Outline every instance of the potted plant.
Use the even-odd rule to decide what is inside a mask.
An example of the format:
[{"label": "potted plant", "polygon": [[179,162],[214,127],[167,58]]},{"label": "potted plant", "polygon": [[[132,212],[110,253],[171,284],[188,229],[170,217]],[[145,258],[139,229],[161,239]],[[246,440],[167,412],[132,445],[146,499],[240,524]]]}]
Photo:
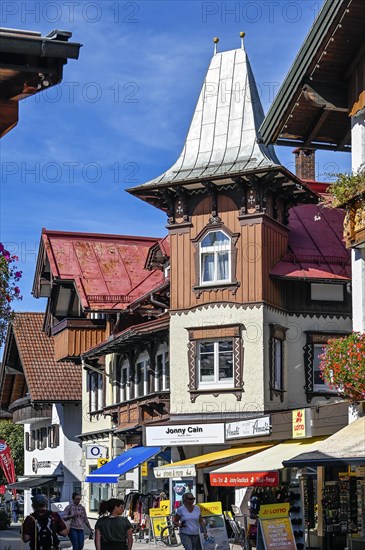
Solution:
[{"label": "potted plant", "polygon": [[328,201],[328,205],[334,208],[342,207],[343,206],[353,199],[365,193],[365,168],[354,173],[349,173],[337,174],[337,180],[332,183],[327,190],[330,200]]},{"label": "potted plant", "polygon": [[365,334],[354,332],[345,338],[331,339],[325,347],[321,359],[320,369],[322,374],[322,378],[330,385],[331,389],[335,389],[346,398],[355,401],[360,401],[365,400]]}]

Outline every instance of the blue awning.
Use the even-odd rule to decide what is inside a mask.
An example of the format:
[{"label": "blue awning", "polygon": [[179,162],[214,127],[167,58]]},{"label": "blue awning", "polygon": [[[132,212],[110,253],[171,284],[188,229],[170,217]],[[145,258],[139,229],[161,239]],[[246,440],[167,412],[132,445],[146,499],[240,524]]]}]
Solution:
[{"label": "blue awning", "polygon": [[140,464],[144,462],[161,451],[161,447],[134,447],[130,449],[88,475],[85,479],[86,482],[101,483],[117,483],[120,475],[122,475],[135,468]]}]

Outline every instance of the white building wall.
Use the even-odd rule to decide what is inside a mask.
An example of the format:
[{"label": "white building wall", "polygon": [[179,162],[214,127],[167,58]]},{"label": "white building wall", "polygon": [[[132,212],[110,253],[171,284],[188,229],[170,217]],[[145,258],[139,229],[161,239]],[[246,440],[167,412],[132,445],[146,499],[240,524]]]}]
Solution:
[{"label": "white building wall", "polygon": [[[69,501],[75,485],[80,485],[82,472],[81,467],[81,450],[80,443],[76,441],[75,436],[80,433],[81,425],[81,407],[74,404],[54,404],[52,407],[52,419],[24,425],[24,432],[30,432],[37,429],[46,428],[55,424],[59,424],[59,445],[55,448],[50,448],[47,441],[47,445],[45,449],[36,449],[24,452],[24,476],[59,476],[58,481],[63,480],[60,499],[63,502]],[[25,497],[25,513],[31,513],[31,491],[27,490],[24,495]],[[37,472],[33,467],[33,458],[37,460]]]},{"label": "white building wall", "polygon": [[[365,249],[356,248],[352,250],[352,286],[353,324],[353,330],[365,333]],[[351,142],[352,148],[352,170],[355,172],[365,169],[365,109],[359,111],[356,116],[352,117],[352,131]]]},{"label": "white building wall", "polygon": [[[351,331],[351,318],[337,318],[333,316],[322,317],[300,316],[289,315],[271,308],[265,308],[264,318],[265,320],[264,332],[265,344],[265,362],[267,366],[265,369],[265,391],[267,407],[273,410],[285,408],[292,409],[300,408],[308,405],[304,389],[305,383],[304,353],[303,349],[307,342],[305,331],[330,332],[334,333]],[[270,337],[269,326],[272,323],[277,324],[287,328],[284,349],[284,386],[285,392],[283,403],[277,396],[270,402],[269,383],[269,341]],[[323,401],[325,397],[318,397],[312,399],[312,404],[318,401]]]},{"label": "white building wall", "polygon": [[[263,367],[263,340],[262,336],[263,318],[263,306],[255,306],[247,309],[230,304],[214,305],[182,313],[171,314],[170,327],[170,387],[171,415],[194,414],[210,414],[214,413],[223,415],[227,412],[261,412],[264,407],[264,390],[262,377]],[[222,325],[238,324],[242,324],[242,336],[244,344],[243,374],[244,386],[244,391],[241,402],[232,393],[223,393],[217,397],[209,394],[198,396],[195,403],[191,402],[188,387],[189,380],[188,369],[188,328],[195,328]]]}]

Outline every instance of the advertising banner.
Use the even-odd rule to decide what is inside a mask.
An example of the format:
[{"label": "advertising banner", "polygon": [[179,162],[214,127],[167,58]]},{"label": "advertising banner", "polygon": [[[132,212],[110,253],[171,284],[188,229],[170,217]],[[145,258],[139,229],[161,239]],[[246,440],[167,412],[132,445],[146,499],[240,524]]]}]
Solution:
[{"label": "advertising banner", "polygon": [[11,451],[5,440],[0,440],[0,467],[3,471],[6,479],[9,484],[16,482],[15,469],[13,460],[11,455]]},{"label": "advertising banner", "polygon": [[158,467],[154,468],[154,474],[156,478],[169,478],[173,479],[187,477],[196,477],[196,471],[195,466],[191,466],[173,467],[166,467],[160,468]]},{"label": "advertising banner", "polygon": [[216,474],[212,473],[210,475],[210,482],[212,486],[235,486],[246,487],[250,486],[265,487],[274,487],[279,485],[279,475],[278,471],[271,471],[269,472],[253,472]]},{"label": "advertising banner", "polygon": [[207,537],[205,538],[203,533],[200,533],[201,546],[203,550],[215,550],[219,547],[219,550],[230,550],[229,541],[224,518],[222,512],[222,506],[221,502],[207,502],[198,504],[201,510],[202,515],[207,531]]},{"label": "advertising banner", "polygon": [[170,500],[161,500],[160,505],[158,508],[151,508],[149,509],[149,513],[150,517],[155,517],[166,516],[169,514],[170,508]]}]

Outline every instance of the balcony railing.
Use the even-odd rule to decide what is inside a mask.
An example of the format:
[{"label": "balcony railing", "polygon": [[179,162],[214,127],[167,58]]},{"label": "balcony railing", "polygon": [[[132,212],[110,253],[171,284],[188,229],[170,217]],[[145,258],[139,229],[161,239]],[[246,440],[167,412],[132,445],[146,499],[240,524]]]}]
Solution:
[{"label": "balcony railing", "polygon": [[106,319],[100,319],[66,318],[52,327],[52,335],[54,336],[55,354],[55,361],[79,358],[81,354],[105,340],[107,336]]},{"label": "balcony railing", "polygon": [[104,408],[105,414],[111,414],[117,417],[117,429],[127,431],[146,424],[168,420],[170,409],[170,396],[168,391],[163,391],[150,394],[141,398],[136,398],[124,403]]}]

